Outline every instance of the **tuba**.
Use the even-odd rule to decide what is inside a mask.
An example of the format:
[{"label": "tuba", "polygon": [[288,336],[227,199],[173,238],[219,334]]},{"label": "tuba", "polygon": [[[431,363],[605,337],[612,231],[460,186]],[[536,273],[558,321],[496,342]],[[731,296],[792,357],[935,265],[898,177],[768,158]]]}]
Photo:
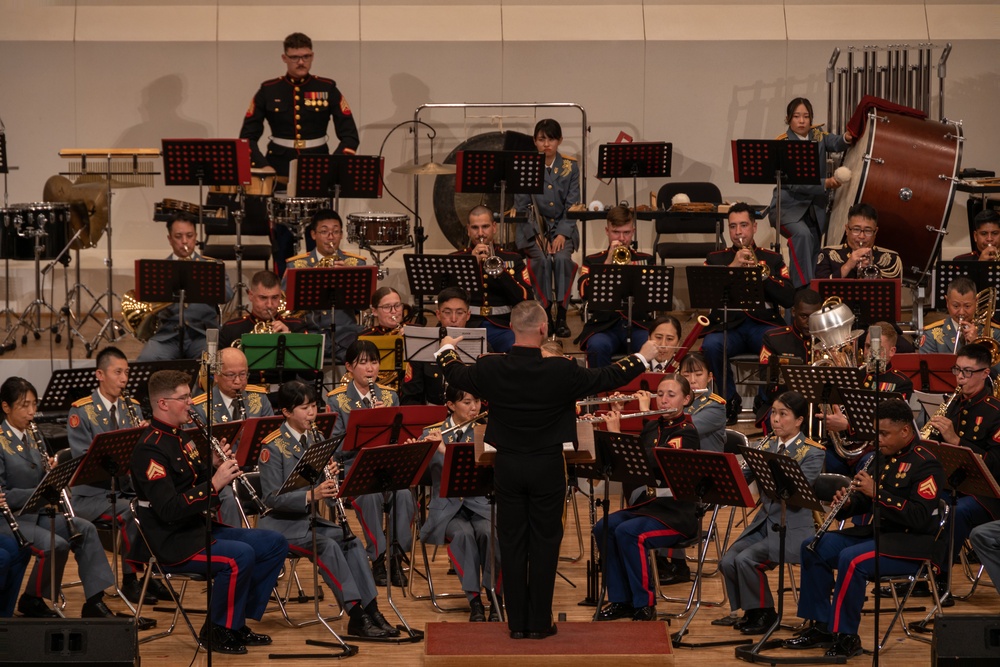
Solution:
[{"label": "tuba", "polygon": [[[1000,361],[1000,343],[992,337],[993,320],[997,297],[997,290],[994,286],[978,292],[976,298],[976,308],[973,318],[973,323],[977,330],[977,336],[973,342],[980,344],[988,348],[991,354],[991,366],[996,366]],[[994,394],[1000,396],[1000,383],[994,383]],[[959,331],[958,337],[962,336]]]}]

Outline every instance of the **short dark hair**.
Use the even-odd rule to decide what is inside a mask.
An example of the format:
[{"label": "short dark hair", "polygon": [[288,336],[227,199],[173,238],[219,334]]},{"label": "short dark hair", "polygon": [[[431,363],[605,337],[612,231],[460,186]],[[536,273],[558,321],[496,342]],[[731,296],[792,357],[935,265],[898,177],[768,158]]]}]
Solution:
[{"label": "short dark hair", "polygon": [[283,42],[283,48],[285,52],[291,49],[304,48],[313,49],[312,41],[305,33],[295,32],[287,35]]},{"label": "short dark hair", "polygon": [[946,294],[954,291],[961,295],[976,293],[976,285],[968,276],[959,276],[950,282],[947,287]]},{"label": "short dark hair", "polygon": [[683,358],[680,363],[680,372],[689,372],[701,370],[711,371],[707,359],[703,353],[698,350],[693,352],[688,352]]},{"label": "short dark hair", "polygon": [[900,399],[888,399],[883,401],[877,406],[876,417],[878,421],[887,420],[898,424],[913,425],[913,413],[908,403]]},{"label": "short dark hair", "polygon": [[460,287],[448,287],[441,291],[437,296],[437,306],[440,307],[444,302],[455,299],[458,299],[462,301],[468,306],[469,302],[469,295],[467,291]]},{"label": "short dark hair", "polygon": [[534,129],[533,138],[536,138],[540,135],[555,140],[560,140],[563,138],[561,126],[555,119],[547,118],[537,122]]},{"label": "short dark hair", "polygon": [[377,361],[381,358],[377,347],[371,340],[361,340],[359,339],[350,344],[345,353],[345,363],[356,364],[359,360],[372,361]]},{"label": "short dark hair", "polygon": [[821,305],[823,302],[821,295],[816,291],[810,288],[805,288],[797,291],[794,296],[793,306],[796,306],[800,304],[811,305]]},{"label": "short dark hair", "polygon": [[282,384],[277,393],[277,401],[280,409],[291,411],[296,407],[316,402],[317,400],[317,393],[313,384],[307,383],[300,380],[292,380]]},{"label": "short dark hair", "polygon": [[634,215],[631,209],[626,206],[618,205],[609,209],[606,213],[606,218],[608,225],[616,228],[634,224]]},{"label": "short dark hair", "polygon": [[472,208],[467,215],[466,224],[467,226],[471,221],[471,217],[476,216],[485,215],[489,216],[491,221],[495,221],[494,211],[487,206],[480,204]]},{"label": "short dark hair", "polygon": [[985,345],[981,343],[971,343],[958,350],[957,356],[970,359],[977,364],[987,367],[991,366],[992,356],[989,348]]},{"label": "short dark hair", "polygon": [[445,398],[446,402],[456,402],[462,400],[467,395],[472,395],[471,393],[458,388],[454,385],[448,384],[445,390]]},{"label": "short dark hair", "polygon": [[733,214],[742,213],[748,213],[752,221],[756,220],[756,216],[754,210],[745,202],[740,201],[735,203],[730,206],[727,214],[727,218]]},{"label": "short dark hair", "polygon": [[382,299],[390,294],[400,295],[399,291],[392,287],[383,285],[383,286],[378,288],[373,294],[371,300],[371,306],[373,309],[377,307]]},{"label": "short dark hair", "polygon": [[0,385],[0,402],[4,403],[12,407],[30,392],[38,399],[38,394],[31,382],[23,378],[15,376],[11,376]]},{"label": "short dark hair", "polygon": [[974,221],[975,230],[986,224],[995,224],[1000,225],[1000,214],[997,210],[990,208],[986,208],[975,216]]},{"label": "short dark hair", "polygon": [[343,230],[343,222],[338,212],[332,209],[319,209],[312,217],[307,227],[307,231],[312,232],[316,229],[319,223],[326,220],[335,220],[341,225],[341,230]]},{"label": "short dark hair", "polygon": [[110,364],[112,360],[122,360],[127,362],[128,360],[127,356],[118,348],[114,346],[107,346],[99,352],[96,358],[96,369],[105,370]]},{"label": "short dark hair", "polygon": [[153,402],[162,398],[173,391],[180,386],[190,386],[191,378],[188,374],[181,371],[171,369],[155,371],[150,377],[148,383],[148,392],[150,401]]},{"label": "short dark hair", "polygon": [[868,203],[860,202],[850,207],[848,214],[848,219],[855,217],[862,217],[871,220],[877,224],[878,220],[878,214],[876,209]]},{"label": "short dark hair", "polygon": [[796,109],[801,105],[806,106],[811,121],[815,116],[811,101],[809,99],[802,97],[796,97],[789,102],[786,108],[786,124],[790,124],[793,115]]},{"label": "short dark hair", "polygon": [[673,326],[677,334],[678,338],[681,336],[682,330],[681,324],[677,318],[671,315],[661,315],[653,321],[648,330],[651,335],[660,325],[667,324]]},{"label": "short dark hair", "polygon": [[278,277],[273,271],[267,270],[261,270],[254,274],[251,279],[251,287],[263,287],[269,289],[280,286],[280,281]]},{"label": "short dark hair", "polygon": [[893,325],[886,321],[879,321],[874,323],[872,326],[876,326],[880,328],[881,332],[881,337],[885,338],[890,347],[895,346],[898,339],[898,333]]},{"label": "short dark hair", "polygon": [[175,223],[180,222],[185,222],[192,225],[197,229],[197,219],[190,215],[184,212],[177,212],[166,223],[168,234],[172,233],[172,230]]},{"label": "short dark hair", "polygon": [[776,398],[774,402],[779,402],[788,407],[796,418],[806,418],[809,404],[801,393],[797,391],[785,391]]}]

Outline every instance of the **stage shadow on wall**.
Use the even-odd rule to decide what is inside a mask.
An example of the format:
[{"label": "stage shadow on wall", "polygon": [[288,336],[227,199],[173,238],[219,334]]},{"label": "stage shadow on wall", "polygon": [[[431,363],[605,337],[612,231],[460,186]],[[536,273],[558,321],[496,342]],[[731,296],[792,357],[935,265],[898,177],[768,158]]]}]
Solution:
[{"label": "stage shadow on wall", "polygon": [[127,147],[160,148],[162,138],[207,138],[211,135],[209,126],[182,116],[181,108],[185,100],[183,79],[177,75],[166,75],[156,79],[142,89],[139,111],[143,121],[125,130],[116,142],[116,147]]}]

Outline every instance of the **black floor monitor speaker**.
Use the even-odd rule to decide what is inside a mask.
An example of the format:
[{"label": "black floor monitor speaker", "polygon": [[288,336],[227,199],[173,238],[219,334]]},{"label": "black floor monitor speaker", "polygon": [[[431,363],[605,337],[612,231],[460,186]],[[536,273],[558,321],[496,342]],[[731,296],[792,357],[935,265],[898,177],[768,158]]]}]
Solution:
[{"label": "black floor monitor speaker", "polygon": [[106,667],[137,667],[139,663],[136,624],[133,618],[107,619],[45,619],[9,618],[0,620],[0,663],[12,667],[42,667],[54,665],[88,665]]},{"label": "black floor monitor speaker", "polygon": [[938,618],[935,622],[931,655],[931,667],[991,667],[1000,664],[1000,617],[993,615],[945,615]]}]

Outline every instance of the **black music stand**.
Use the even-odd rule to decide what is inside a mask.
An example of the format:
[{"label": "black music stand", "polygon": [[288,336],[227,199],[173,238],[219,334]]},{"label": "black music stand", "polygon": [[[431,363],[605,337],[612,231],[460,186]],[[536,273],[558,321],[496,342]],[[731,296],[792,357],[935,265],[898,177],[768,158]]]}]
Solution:
[{"label": "black music stand", "polygon": [[649,178],[666,178],[671,175],[672,153],[672,142],[632,142],[628,143],[608,143],[599,146],[598,167],[598,179],[616,179],[616,200],[617,198],[617,178],[631,178],[633,182],[633,209],[638,206],[637,189],[637,181],[638,177]]},{"label": "black music stand", "polygon": [[[384,499],[383,511],[387,547],[385,557],[387,570],[386,585],[387,599],[408,634],[388,641],[392,643],[410,643],[422,641],[424,633],[409,626],[392,599],[392,570],[393,566],[392,547],[398,548],[398,540],[393,532],[394,521],[390,513],[396,491],[407,490],[418,484],[439,443],[431,441],[418,441],[413,443],[363,447],[358,453],[344,482],[341,486],[339,497],[355,497],[368,494],[381,493]],[[376,410],[363,410],[362,412],[373,412]]]},{"label": "black music stand", "polygon": [[[226,186],[245,186],[251,182],[251,162],[249,141],[245,139],[169,139],[164,138],[161,143],[164,168],[164,185],[177,185],[198,186],[199,190],[198,202],[205,202],[203,189],[205,185]],[[199,225],[204,225],[204,208],[199,206]]]},{"label": "black music stand", "polygon": [[399,392],[402,385],[404,362],[408,359],[404,358],[404,349],[403,336],[399,334],[391,335],[362,335],[357,339],[371,341],[379,352],[379,372],[395,372],[395,379],[390,385],[394,391]]},{"label": "black music stand", "polygon": [[151,302],[177,302],[179,317],[179,350],[183,355],[185,330],[185,310],[188,303],[208,304],[216,307],[227,301],[225,267],[221,262],[207,261],[184,261],[145,259],[135,260],[136,296],[140,301]]},{"label": "black music stand", "polygon": [[[212,422],[211,437],[221,442],[223,439],[229,444],[234,442],[244,427],[245,421]],[[212,455],[211,445],[202,430],[189,423],[188,428],[183,429],[185,433],[195,444],[203,461]],[[211,402],[206,405],[211,409]],[[231,445],[231,451],[235,451]]]},{"label": "black music stand", "polygon": [[[465,150],[456,152],[456,166],[455,189],[456,193],[479,193],[488,194],[499,193],[500,210],[505,209],[506,194],[542,194],[544,187],[545,158],[543,154],[536,151],[484,150]],[[501,245],[506,248],[509,244],[510,238],[503,238]],[[507,235],[506,225],[500,233]]]},{"label": "black music stand", "polygon": [[[952,491],[948,496],[951,516],[947,551],[944,562],[949,564],[947,582],[948,586],[945,594],[940,597],[942,601],[952,596],[951,591],[953,564],[951,563],[954,543],[954,520],[958,497],[958,493],[989,498],[1000,498],[1000,486],[990,472],[983,457],[965,446],[928,441],[921,441],[920,445],[929,450],[938,460],[944,469],[948,484]],[[927,633],[926,627],[934,610],[921,621],[910,624],[910,628]]]},{"label": "black music stand", "polygon": [[320,431],[324,438],[330,438],[335,426],[338,414],[330,412],[322,412],[317,414],[315,421],[316,428]]},{"label": "black music stand", "polygon": [[893,368],[909,377],[915,387],[920,387],[920,391],[927,393],[949,393],[954,391],[957,383],[951,368],[955,365],[956,355],[943,353],[938,354],[918,353],[894,354],[892,361]]},{"label": "black music stand", "polygon": [[849,307],[856,318],[854,328],[866,329],[879,321],[886,321],[894,324],[900,321],[901,313],[901,279],[888,279],[866,280],[837,278],[839,279],[814,279],[810,285],[813,290],[817,291],[824,300],[832,296],[840,297],[843,303]]},{"label": "black music stand", "polygon": [[238,446],[231,448],[241,469],[246,472],[253,468],[256,464],[263,446],[263,441],[267,436],[280,427],[285,418],[280,415],[252,418],[242,421],[243,426],[239,436]]},{"label": "black music stand", "polygon": [[301,154],[297,159],[296,188],[296,197],[319,197],[333,199],[333,210],[339,210],[339,201],[341,197],[352,199],[380,199],[382,195],[384,160],[381,156],[373,156],[350,154]]},{"label": "black music stand", "polygon": [[287,305],[289,310],[330,310],[331,365],[336,370],[337,349],[335,314],[336,309],[360,310],[368,306],[375,288],[377,268],[373,266],[357,266],[353,267],[330,267],[296,268],[288,269],[285,274],[287,282]]},{"label": "black music stand", "polygon": [[783,642],[768,642],[769,638],[780,626],[783,614],[786,535],[786,511],[789,506],[822,512],[823,508],[796,460],[786,455],[761,450],[756,448],[740,446],[739,450],[755,477],[761,494],[781,504],[781,517],[778,529],[779,543],[777,618],[761,639],[751,647],[742,646],[735,649],[738,658],[751,662],[761,662],[771,664],[785,664],[802,662],[801,658],[779,658],[763,655],[759,652],[780,646]]},{"label": "black music stand", "polygon": [[[81,462],[83,458],[74,458],[57,465],[47,472],[29,498],[17,513],[19,517],[31,513],[42,514],[43,507],[46,516],[50,517],[50,568],[50,597],[52,608],[60,617],[65,617],[56,603],[56,596],[57,586],[55,549],[56,541],[56,518],[62,490],[66,488]],[[41,456],[47,456],[47,452],[42,451]]]},{"label": "black music stand", "polygon": [[8,175],[10,169],[7,156],[7,144],[5,131],[3,129],[2,124],[0,124],[0,174]]},{"label": "black music stand", "polygon": [[[109,499],[111,522],[115,532],[120,529],[117,522],[117,494],[119,490],[118,480],[120,476],[128,475],[133,450],[145,428],[131,428],[96,434],[86,453],[80,459],[80,464],[68,484],[69,488],[78,485],[94,485],[103,482],[110,482]],[[133,613],[131,615],[120,613],[116,615],[123,617],[135,617],[136,609],[119,588],[118,578],[116,575],[114,585],[119,597]],[[141,630],[156,628],[157,620],[136,617],[137,627]],[[114,569],[117,575],[119,550],[119,541],[113,537],[111,541]]]},{"label": "black music stand", "polygon": [[777,188],[777,197],[774,250],[780,254],[781,192],[784,185],[817,185],[821,183],[821,169],[817,144],[811,141],[757,140],[744,139],[732,141],[732,147],[735,183],[744,184],[774,184]]},{"label": "black music stand", "polygon": [[460,287],[468,293],[471,302],[481,300],[483,292],[481,275],[478,261],[470,254],[426,255],[409,254],[403,256],[410,292],[416,296],[435,296],[444,289],[450,287]]},{"label": "black music stand", "polygon": [[[328,642],[310,639],[304,641],[308,645],[340,649],[340,655],[314,654],[269,654],[269,659],[345,658],[355,655],[358,651],[357,646],[347,644],[329,624],[322,614],[320,608],[320,582],[318,561],[319,557],[316,533],[319,500],[314,495],[310,507],[310,530],[312,537],[312,554],[314,593],[313,598],[315,615],[318,623],[322,624],[337,642]],[[335,440],[324,440],[308,447],[276,493],[276,497],[308,485],[315,495],[316,488],[324,481],[324,468],[328,465],[336,445]]]},{"label": "black music stand", "polygon": [[943,312],[947,312],[947,306],[946,301],[948,284],[956,278],[964,276],[973,280],[978,291],[991,287],[1000,288],[1000,262],[987,262],[975,260],[966,260],[956,261],[939,261],[935,267],[934,290],[934,309]]},{"label": "black music stand", "polygon": [[[693,643],[682,641],[690,625],[702,605],[702,580],[704,564],[719,510],[722,505],[734,507],[752,507],[755,503],[736,455],[731,453],[667,448],[658,448],[653,451],[667,486],[677,500],[696,503],[700,506],[710,504],[714,506],[708,534],[701,541],[696,575],[697,587],[695,592],[696,600],[682,627],[670,637],[674,646],[697,647],[751,644],[753,640],[725,640]],[[699,533],[702,519],[699,514]]]},{"label": "black music stand", "polygon": [[486,497],[490,506],[490,530],[488,554],[488,561],[491,565],[487,590],[491,603],[491,608],[498,610],[501,622],[505,620],[505,614],[496,591],[496,571],[498,563],[496,556],[496,504],[494,484],[494,469],[490,466],[480,466],[475,463],[475,444],[468,442],[457,442],[446,445],[440,487],[440,496],[444,498]]},{"label": "black music stand", "polygon": [[674,267],[669,266],[600,264],[592,267],[589,288],[589,307],[596,311],[625,309],[628,326],[626,330],[626,351],[632,353],[633,312],[647,313],[658,310],[673,310],[672,295]]},{"label": "black music stand", "polygon": [[764,301],[764,294],[761,269],[760,265],[752,267],[734,268],[726,266],[688,266],[686,269],[691,307],[701,309],[721,309],[723,330],[723,376],[721,380],[721,394],[728,402],[727,390],[729,368],[728,345],[728,315],[731,310],[738,311],[748,310],[761,306]]}]

